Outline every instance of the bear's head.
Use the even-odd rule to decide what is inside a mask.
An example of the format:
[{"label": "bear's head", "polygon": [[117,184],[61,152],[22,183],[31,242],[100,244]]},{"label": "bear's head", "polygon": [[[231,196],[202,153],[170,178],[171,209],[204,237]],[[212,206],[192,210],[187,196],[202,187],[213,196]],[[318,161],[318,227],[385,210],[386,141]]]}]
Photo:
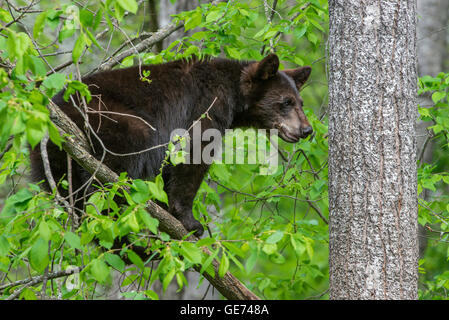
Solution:
[{"label": "bear's head", "polygon": [[240,82],[240,87],[245,99],[246,104],[245,117],[247,121],[253,126],[266,129],[278,129],[280,138],[288,142],[297,142],[300,138],[304,138],[311,134],[313,130],[308,121],[302,109],[303,101],[298,92],[307,80],[311,72],[311,67],[307,66],[291,69],[279,71],[279,60],[276,54],[270,54],[259,62],[255,62],[248,65],[242,72]]}]

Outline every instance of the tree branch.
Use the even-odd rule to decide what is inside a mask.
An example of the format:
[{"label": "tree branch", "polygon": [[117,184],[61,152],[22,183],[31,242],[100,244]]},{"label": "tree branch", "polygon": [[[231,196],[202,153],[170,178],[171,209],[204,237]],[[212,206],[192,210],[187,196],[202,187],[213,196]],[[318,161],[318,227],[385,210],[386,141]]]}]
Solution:
[{"label": "tree branch", "polygon": [[125,58],[133,54],[139,53],[144,51],[150,48],[155,44],[164,39],[177,30],[184,26],[184,22],[181,21],[179,24],[172,23],[162,28],[156,32],[151,36],[133,47],[117,55],[117,56],[102,64],[99,68],[100,71],[108,70],[116,65]]},{"label": "tree branch", "polygon": [[[8,288],[9,288],[21,285],[25,285],[25,286],[21,288],[19,294],[24,288],[35,285],[43,281],[46,276],[47,281],[48,280],[54,279],[66,276],[72,275],[72,274],[81,272],[84,267],[78,267],[71,269],[65,270],[49,273],[46,275],[42,275],[34,277],[16,281],[14,282],[5,284],[0,286],[0,291],[2,291]],[[16,294],[17,290],[16,292],[13,294]]]}]

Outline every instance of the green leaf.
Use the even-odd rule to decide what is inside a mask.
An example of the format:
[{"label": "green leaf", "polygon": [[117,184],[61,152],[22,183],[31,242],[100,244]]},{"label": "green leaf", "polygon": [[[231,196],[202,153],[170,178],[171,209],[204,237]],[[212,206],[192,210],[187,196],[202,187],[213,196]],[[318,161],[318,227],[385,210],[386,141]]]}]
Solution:
[{"label": "green leaf", "polygon": [[427,189],[434,191],[436,191],[435,185],[434,185],[435,183],[431,180],[425,180],[422,182],[422,186]]},{"label": "green leaf", "polygon": [[82,249],[81,244],[81,240],[79,237],[79,236],[72,232],[66,232],[64,236],[65,241],[73,248],[80,249],[80,250]]},{"label": "green leaf", "polygon": [[19,299],[17,300],[23,300],[21,299],[28,300],[37,300],[37,297],[34,291],[29,288],[25,288],[19,296]]},{"label": "green leaf", "polygon": [[130,250],[129,250],[126,252],[129,259],[132,263],[142,270],[144,269],[144,264],[141,258],[134,252]]},{"label": "green leaf", "polygon": [[42,220],[39,225],[39,233],[41,237],[47,241],[49,241],[51,237],[51,231],[48,225],[45,221],[46,220]]},{"label": "green leaf", "polygon": [[214,269],[211,264],[213,263],[211,262],[215,259],[219,252],[219,249],[218,249],[214,251],[213,251],[211,255],[202,263],[202,268],[201,266],[200,274],[201,274],[205,271],[207,271],[210,275],[214,277],[215,276],[215,272]]},{"label": "green leaf", "polygon": [[124,272],[125,268],[125,263],[118,255],[109,253],[106,253],[105,255],[105,259],[107,263],[108,263],[115,269],[121,272]]},{"label": "green leaf", "polygon": [[277,264],[284,264],[286,260],[284,256],[279,253],[276,253],[272,255],[271,254],[270,259],[271,261]]},{"label": "green leaf", "polygon": [[247,260],[245,264],[245,266],[247,273],[250,273],[256,264],[258,257],[259,250],[254,250],[251,254],[249,258]]},{"label": "green leaf", "polygon": [[208,13],[206,17],[206,22],[208,23],[215,22],[218,18],[222,16],[223,13],[218,10],[213,10]]},{"label": "green leaf", "polygon": [[138,222],[136,216],[135,212],[132,212],[126,216],[124,220],[125,222],[126,220],[126,225],[133,231],[137,233],[138,232],[140,231],[140,227]]},{"label": "green leaf", "polygon": [[277,246],[276,244],[272,244],[266,243],[263,247],[262,249],[265,253],[269,255],[274,254],[277,250]]},{"label": "green leaf", "polygon": [[176,269],[172,268],[164,278],[162,283],[163,287],[163,291],[165,292],[165,291],[175,275],[176,271]]},{"label": "green leaf", "polygon": [[77,30],[72,26],[71,25],[68,27],[63,27],[59,33],[58,37],[58,41],[61,43],[66,39],[71,37],[75,34],[75,30]]},{"label": "green leaf", "polygon": [[194,264],[198,264],[201,263],[202,259],[202,251],[195,244],[188,242],[182,242],[181,245],[180,249],[180,253],[189,261]]},{"label": "green leaf", "polygon": [[309,41],[315,45],[317,44],[318,40],[317,36],[314,33],[310,32],[308,33],[307,34],[307,38]]},{"label": "green leaf", "polygon": [[239,269],[244,272],[245,271],[245,267],[243,265],[237,258],[232,255],[234,254],[230,254],[229,253],[228,258],[230,258]]},{"label": "green leaf", "polygon": [[437,134],[445,129],[444,128],[442,125],[438,124],[436,124],[436,125],[428,127],[428,128],[433,130],[435,134]]},{"label": "green leaf", "polygon": [[239,51],[235,48],[231,47],[225,47],[225,49],[230,58],[237,59],[241,59],[241,55]]},{"label": "green leaf", "polygon": [[89,39],[94,43],[96,47],[102,50],[102,48],[100,44],[99,44],[97,40],[93,35],[88,29],[85,29],[86,34],[87,34]]},{"label": "green leaf", "polygon": [[279,231],[274,232],[273,234],[269,236],[265,242],[268,244],[274,244],[278,242],[282,239],[284,234],[283,232],[278,230]]},{"label": "green leaf", "polygon": [[71,80],[68,84],[66,91],[64,92],[63,99],[67,102],[69,99],[70,95],[71,95],[78,91],[82,96],[86,97],[87,102],[90,102],[91,98],[91,94],[89,90],[87,85],[79,81],[75,80]]},{"label": "green leaf", "polygon": [[94,18],[93,13],[86,9],[82,9],[79,11],[79,15],[80,21],[85,27],[91,27],[93,23]]},{"label": "green leaf", "polygon": [[198,241],[197,241],[196,245],[199,247],[206,246],[208,246],[215,243],[217,241],[213,238],[203,238]]},{"label": "green leaf", "polygon": [[94,18],[93,26],[93,30],[96,30],[100,24],[102,20],[103,14],[103,10],[101,7],[96,13],[95,17]]},{"label": "green leaf", "polygon": [[313,25],[320,30],[320,31],[325,32],[324,28],[316,21],[313,19],[309,17],[308,16],[308,21],[312,23],[312,25]]},{"label": "green leaf", "polygon": [[159,298],[157,294],[157,293],[152,290],[146,290],[142,292],[146,295],[146,296],[152,300],[159,300]]},{"label": "green leaf", "polygon": [[243,258],[245,255],[244,251],[239,247],[230,242],[223,242],[223,244],[229,251],[230,252],[239,256]]},{"label": "green leaf", "polygon": [[293,32],[294,35],[296,39],[298,39],[302,37],[303,37],[307,30],[307,25],[303,25],[299,28],[296,28]]},{"label": "green leaf", "polygon": [[11,31],[8,38],[8,50],[9,55],[13,57],[20,58],[24,55],[30,44],[30,42],[28,36],[24,33],[23,32],[17,33]]},{"label": "green leaf", "polygon": [[263,40],[271,39],[272,38],[276,35],[278,31],[276,30],[271,30],[269,31],[264,35]]},{"label": "green leaf", "polygon": [[48,249],[48,241],[47,241],[42,238],[38,238],[31,248],[30,252],[29,253],[29,257],[30,263],[33,269],[40,273],[44,271],[47,266],[49,262]]},{"label": "green leaf", "polygon": [[27,122],[27,126],[26,130],[27,138],[28,141],[32,147],[33,148],[40,142],[46,133],[46,127],[42,122],[37,119],[32,118]]},{"label": "green leaf", "polygon": [[449,176],[443,176],[442,178],[445,183],[448,184],[449,184]]},{"label": "green leaf", "polygon": [[224,251],[222,254],[222,256],[220,261],[219,272],[219,276],[222,277],[225,275],[229,268],[229,260]]},{"label": "green leaf", "polygon": [[424,117],[430,117],[430,112],[428,108],[418,108],[420,115]]},{"label": "green leaf", "polygon": [[164,190],[164,183],[161,174],[160,174],[155,178],[155,183],[151,182],[148,182],[148,185],[150,193],[154,198],[166,204],[168,204],[168,199],[167,195]]},{"label": "green leaf", "polygon": [[61,90],[64,86],[66,78],[65,74],[59,73],[54,73],[46,78],[42,83],[42,86],[46,87],[48,89],[54,89],[53,92],[57,92]]},{"label": "green leaf", "polygon": [[309,238],[305,237],[304,237],[306,248],[307,253],[310,259],[312,258],[314,253],[313,246],[313,240]]},{"label": "green leaf", "polygon": [[176,275],[176,279],[179,289],[182,289],[186,283],[187,286],[188,285],[187,281],[185,277],[182,272],[177,272]]},{"label": "green leaf", "polygon": [[[86,211],[87,214],[92,215],[100,214],[104,207],[105,201],[104,194],[101,192],[96,192],[91,196],[90,196],[87,202]],[[99,212],[96,211],[98,210]]]},{"label": "green leaf", "polygon": [[10,133],[12,135],[16,134],[21,133],[26,130],[26,125],[23,120],[24,117],[23,114],[17,113],[12,122],[12,125]]},{"label": "green leaf", "polygon": [[160,235],[159,235],[162,241],[168,241],[170,240],[170,236],[166,233],[164,232],[160,232]]},{"label": "green leaf", "polygon": [[127,286],[133,283],[133,282],[140,276],[136,274],[132,274],[130,275],[124,279],[120,286],[122,287]]},{"label": "green leaf", "polygon": [[145,209],[141,208],[139,208],[137,212],[139,214],[138,215],[145,225],[153,234],[157,234],[158,230],[157,228],[159,224],[159,221],[156,219],[150,216],[150,215]]},{"label": "green leaf", "polygon": [[249,12],[247,10],[240,8],[237,10],[239,11],[241,15],[248,17],[250,16]]},{"label": "green leaf", "polygon": [[206,31],[202,31],[194,33],[191,37],[196,40],[199,41],[206,37],[209,33]]},{"label": "green leaf", "polygon": [[212,170],[209,170],[209,173],[213,175],[214,178],[218,179],[221,183],[225,184],[228,182],[232,175],[230,173],[227,169],[227,166],[223,164],[213,164],[211,167]]},{"label": "green leaf", "polygon": [[13,19],[10,13],[6,10],[0,7],[0,20],[5,22],[8,23],[12,21],[13,21]]},{"label": "green leaf", "polygon": [[81,56],[86,45],[86,39],[84,34],[82,33],[81,33],[76,41],[72,51],[72,58],[74,63],[76,64]]},{"label": "green leaf", "polygon": [[144,203],[150,199],[150,192],[149,185],[144,181],[137,179],[135,180],[134,180],[132,185],[133,189],[131,193],[131,199],[137,203]]},{"label": "green leaf", "polygon": [[201,12],[197,12],[197,11],[187,19],[184,26],[185,27],[185,31],[192,29],[200,25],[202,21],[202,16]]},{"label": "green leaf", "polygon": [[50,121],[48,123],[48,128],[49,136],[52,142],[56,145],[61,149],[62,147],[62,142],[63,140],[54,124]]},{"label": "green leaf", "polygon": [[45,25],[45,23],[47,16],[47,11],[43,11],[43,12],[39,14],[36,18],[33,29],[33,37],[36,38],[39,36],[43,29]]},{"label": "green leaf", "polygon": [[104,283],[108,277],[109,275],[110,270],[109,268],[104,261],[99,258],[93,260],[90,265],[90,273],[93,277],[94,279],[100,283]]},{"label": "green leaf", "polygon": [[446,93],[445,92],[441,92],[437,91],[432,94],[432,99],[434,103],[436,103],[441,100],[446,96]]},{"label": "green leaf", "polygon": [[138,7],[138,6],[135,0],[117,0],[117,2],[124,10],[134,13],[132,14],[136,14]]},{"label": "green leaf", "polygon": [[0,257],[5,256],[8,254],[10,247],[9,241],[8,240],[5,236],[1,235],[0,236]]},{"label": "green leaf", "polygon": [[39,58],[35,56],[31,55],[27,55],[27,57],[31,60],[29,64],[30,67],[34,75],[41,76],[41,77],[45,76],[45,75],[47,71],[45,66],[42,60]]},{"label": "green leaf", "polygon": [[296,254],[298,258],[299,257],[306,251],[303,241],[298,238],[297,235],[291,235],[290,239],[291,241],[292,246],[295,251]]}]

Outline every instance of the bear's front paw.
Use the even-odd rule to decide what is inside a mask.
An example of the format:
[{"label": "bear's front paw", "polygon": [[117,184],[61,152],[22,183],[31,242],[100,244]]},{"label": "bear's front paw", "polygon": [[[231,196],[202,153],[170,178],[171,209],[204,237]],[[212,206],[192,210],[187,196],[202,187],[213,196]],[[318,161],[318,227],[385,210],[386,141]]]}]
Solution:
[{"label": "bear's front paw", "polygon": [[204,229],[201,223],[198,221],[194,219],[186,219],[180,221],[187,230],[189,232],[196,230],[196,231],[194,234],[195,236],[200,237],[203,235],[204,231]]}]

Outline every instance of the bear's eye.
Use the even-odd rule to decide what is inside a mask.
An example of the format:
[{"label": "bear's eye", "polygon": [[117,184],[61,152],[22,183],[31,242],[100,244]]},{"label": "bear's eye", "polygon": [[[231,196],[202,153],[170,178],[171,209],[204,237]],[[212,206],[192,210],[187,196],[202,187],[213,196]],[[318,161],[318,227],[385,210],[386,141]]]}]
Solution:
[{"label": "bear's eye", "polygon": [[293,99],[289,98],[285,98],[282,103],[283,106],[286,107],[292,106],[294,103]]}]

